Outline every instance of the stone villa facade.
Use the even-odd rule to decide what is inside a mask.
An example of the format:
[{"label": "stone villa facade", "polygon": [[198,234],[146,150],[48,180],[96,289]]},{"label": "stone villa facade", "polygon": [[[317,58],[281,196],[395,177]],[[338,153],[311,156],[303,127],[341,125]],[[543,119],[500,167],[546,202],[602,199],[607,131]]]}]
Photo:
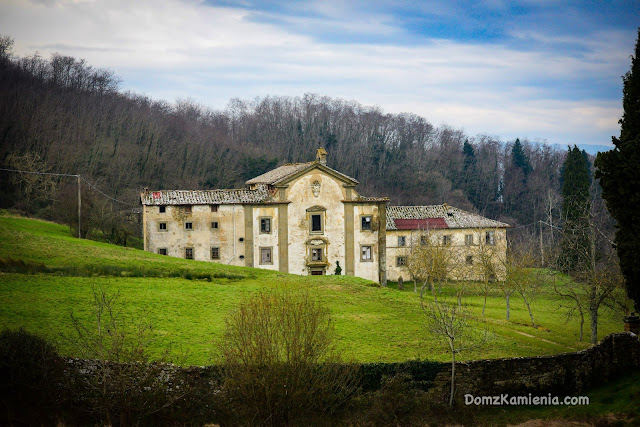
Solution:
[{"label": "stone villa facade", "polygon": [[[144,249],[159,254],[240,266],[256,267],[303,275],[334,274],[338,262],[343,274],[357,276],[383,284],[400,276],[410,278],[406,263],[412,247],[428,232],[433,239],[436,234],[453,248],[459,246],[459,241],[469,243],[472,234],[474,244],[464,246],[457,256],[466,263],[474,261],[466,254],[487,243],[492,245],[497,266],[506,249],[506,224],[491,220],[446,206],[403,207],[387,206],[388,197],[365,197],[357,193],[358,181],[326,166],[326,150],[319,148],[315,161],[284,165],[248,181],[244,189],[218,190],[146,190],[142,193]],[[452,275],[458,278],[478,279],[474,275],[461,271]],[[496,278],[500,281],[502,275],[497,267]]]}]

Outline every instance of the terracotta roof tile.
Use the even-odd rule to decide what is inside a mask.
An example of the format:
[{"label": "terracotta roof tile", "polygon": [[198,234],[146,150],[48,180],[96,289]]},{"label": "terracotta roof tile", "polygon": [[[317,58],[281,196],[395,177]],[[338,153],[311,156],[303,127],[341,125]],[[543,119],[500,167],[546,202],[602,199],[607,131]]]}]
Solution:
[{"label": "terracotta roof tile", "polygon": [[457,208],[446,205],[431,205],[427,206],[387,206],[387,221],[386,226],[387,230],[397,230],[399,229],[395,222],[396,219],[415,220],[434,218],[440,218],[444,220],[448,228],[508,228],[508,224],[486,218],[479,215],[470,213]]},{"label": "terracotta roof tile", "polygon": [[269,171],[261,175],[248,180],[245,184],[249,185],[254,184],[265,184],[272,185],[277,182],[307,168],[315,163],[315,160],[314,162],[286,164],[275,169]]},{"label": "terracotta roof tile", "polygon": [[254,203],[267,203],[273,201],[266,186],[259,186],[256,190],[242,189],[220,190],[171,190],[149,191],[142,193],[141,198],[142,205],[187,205],[210,204],[231,204]]},{"label": "terracotta roof tile", "polygon": [[332,172],[347,181],[351,181],[357,184],[357,180],[318,162],[319,161],[311,161],[313,162],[301,163],[296,163],[286,164],[245,182],[246,185],[260,184],[275,185],[300,172],[317,165],[330,170]]}]

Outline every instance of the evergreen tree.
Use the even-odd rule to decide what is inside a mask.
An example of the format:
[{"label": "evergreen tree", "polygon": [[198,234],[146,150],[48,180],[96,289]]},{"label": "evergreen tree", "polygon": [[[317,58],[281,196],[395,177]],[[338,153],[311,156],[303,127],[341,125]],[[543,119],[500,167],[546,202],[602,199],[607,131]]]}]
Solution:
[{"label": "evergreen tree", "polygon": [[464,158],[463,165],[463,187],[467,197],[477,209],[479,207],[478,192],[478,188],[479,182],[477,168],[477,161],[475,155],[475,151],[472,145],[467,141],[464,142],[463,149],[463,154]]},{"label": "evergreen tree", "polygon": [[580,268],[589,260],[584,258],[589,254],[589,226],[588,219],[590,204],[590,179],[589,175],[590,165],[576,145],[575,145],[573,149],[569,148],[562,170],[562,194],[563,198],[562,215],[564,222],[559,265],[562,270],[570,272]]},{"label": "evergreen tree", "polygon": [[511,152],[512,156],[512,161],[513,165],[519,168],[524,172],[525,178],[532,170],[532,168],[528,157],[524,151],[521,143],[518,137],[515,142]]},{"label": "evergreen tree", "polygon": [[640,311],[640,178],[638,171],[640,160],[640,27],[635,48],[635,54],[632,58],[631,70],[623,77],[623,115],[619,122],[621,126],[620,138],[612,137],[614,150],[598,154],[596,161],[596,178],[600,179],[604,199],[611,214],[617,221],[617,229],[615,241],[622,271],[625,278],[628,296],[634,300],[636,311]]},{"label": "evergreen tree", "polygon": [[528,186],[528,176],[532,170],[529,158],[525,152],[519,139],[516,140],[511,150],[511,158],[507,165],[504,175],[504,182],[502,188],[502,193],[504,205],[504,213],[508,216],[515,218],[520,224],[528,222],[532,219],[530,214],[531,206],[530,194]]}]

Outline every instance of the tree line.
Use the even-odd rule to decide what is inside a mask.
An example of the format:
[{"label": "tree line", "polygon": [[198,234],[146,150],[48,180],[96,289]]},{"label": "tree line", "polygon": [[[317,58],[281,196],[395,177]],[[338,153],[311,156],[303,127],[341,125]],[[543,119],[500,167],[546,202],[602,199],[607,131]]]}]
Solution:
[{"label": "tree line", "polygon": [[[470,135],[448,126],[434,126],[425,118],[410,113],[392,114],[351,101],[310,94],[297,97],[267,96],[250,100],[232,99],[224,110],[214,110],[184,98],[172,103],[120,90],[120,80],[112,71],[94,68],[81,59],[55,54],[46,60],[37,54],[20,58],[13,54],[13,39],[0,35],[0,165],[10,166],[11,156],[37,157],[43,170],[83,175],[94,185],[116,198],[135,204],[142,188],[165,189],[241,188],[246,180],[284,163],[310,161],[320,145],[329,151],[328,165],[360,181],[359,192],[374,196],[389,196],[393,205],[415,204],[419,205],[447,203],[492,218],[504,221],[515,227],[543,221],[554,225],[561,222],[561,171],[566,152],[525,140],[506,141],[487,135]],[[54,215],[52,206],[71,190],[69,182],[61,181],[54,195],[42,200],[27,199],[21,185],[3,173],[0,208],[19,206],[28,214]],[[95,194],[98,204],[104,200]],[[71,198],[66,203],[73,210]]]}]

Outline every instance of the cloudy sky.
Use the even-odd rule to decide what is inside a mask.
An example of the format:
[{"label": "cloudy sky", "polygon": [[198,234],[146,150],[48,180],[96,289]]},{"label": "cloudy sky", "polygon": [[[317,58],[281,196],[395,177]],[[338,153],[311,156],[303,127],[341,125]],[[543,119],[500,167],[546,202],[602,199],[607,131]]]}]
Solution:
[{"label": "cloudy sky", "polygon": [[621,76],[628,71],[640,20],[640,6],[637,0],[514,1],[500,0],[470,1],[344,1],[330,0],[267,2],[248,0],[209,1],[189,0],[0,0],[0,34],[14,37],[16,54],[23,56],[37,52],[46,57],[55,52],[86,59],[92,66],[110,68],[123,79],[122,88],[169,101],[187,97],[211,108],[223,109],[231,98],[251,99],[257,96],[274,95],[298,96],[310,92],[356,101],[391,113],[410,112],[423,116],[435,125],[448,124],[473,135],[486,134],[509,140],[518,137],[558,144],[611,144],[611,136],[620,134],[617,122],[621,114]]}]

